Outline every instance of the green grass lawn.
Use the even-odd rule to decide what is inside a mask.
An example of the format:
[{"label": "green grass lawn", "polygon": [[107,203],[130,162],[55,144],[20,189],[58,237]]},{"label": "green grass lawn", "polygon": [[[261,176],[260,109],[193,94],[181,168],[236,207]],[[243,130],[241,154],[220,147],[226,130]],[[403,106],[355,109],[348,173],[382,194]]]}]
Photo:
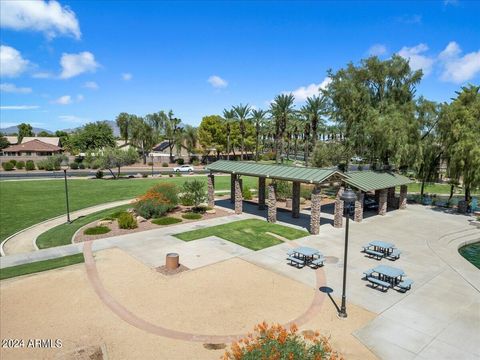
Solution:
[{"label": "green grass lawn", "polygon": [[[0,181],[0,241],[18,231],[43,221],[66,213],[64,182],[60,180],[34,180],[30,181]],[[70,205],[70,210],[73,211],[99,204],[136,197],[144,193],[147,189],[160,182],[171,182],[180,185],[188,179],[200,179],[206,182],[206,176],[196,177],[179,177],[152,179],[132,179],[110,180],[72,179],[68,181]],[[230,190],[230,176],[216,176],[215,181],[215,190]],[[245,185],[251,187],[257,187],[257,179],[249,177],[242,177]]]},{"label": "green grass lawn", "polygon": [[253,250],[258,250],[272,246],[281,243],[282,241],[273,236],[265,233],[270,232],[291,240],[307,236],[308,232],[288,227],[282,225],[269,223],[264,220],[256,219],[247,219],[233,222],[226,224],[190,231],[174,235],[176,237],[182,240],[187,241],[195,240],[211,236],[217,236],[221,238],[235,243]]},{"label": "green grass lawn", "polygon": [[78,229],[96,220],[99,220],[112,215],[116,212],[126,209],[132,205],[123,205],[121,206],[97,212],[76,219],[70,224],[65,223],[57,226],[41,234],[37,239],[37,246],[41,249],[71,244],[72,237]]},{"label": "green grass lawn", "polygon": [[0,280],[6,279],[18,276],[35,273],[58,268],[80,263],[84,262],[83,254],[77,254],[63,257],[47,260],[41,261],[0,269]]}]

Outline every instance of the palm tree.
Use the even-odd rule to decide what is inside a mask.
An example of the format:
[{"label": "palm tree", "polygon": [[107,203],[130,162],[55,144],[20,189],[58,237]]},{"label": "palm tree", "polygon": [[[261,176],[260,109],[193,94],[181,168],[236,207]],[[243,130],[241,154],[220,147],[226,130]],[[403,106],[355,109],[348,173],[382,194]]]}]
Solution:
[{"label": "palm tree", "polygon": [[241,139],[241,160],[243,160],[244,152],[244,143],[246,132],[246,126],[245,122],[249,120],[248,116],[250,115],[251,109],[249,105],[243,105],[241,104],[237,106],[232,107],[235,114],[235,118],[239,120],[239,124]]},{"label": "palm tree", "polygon": [[270,113],[271,113],[275,123],[275,132],[276,164],[280,163],[280,158],[283,152],[283,140],[287,124],[289,120],[294,113],[293,105],[294,101],[294,97],[293,94],[282,94],[276,96],[274,100],[270,106]]},{"label": "palm tree", "polygon": [[325,125],[321,117],[321,116],[326,113],[325,110],[326,102],[324,97],[314,96],[306,98],[306,104],[302,107],[302,111],[307,115],[311,124],[311,134],[312,152],[315,148],[318,137],[318,130],[319,126]]},{"label": "palm tree", "polygon": [[259,152],[259,139],[262,128],[263,125],[266,119],[266,117],[267,111],[261,110],[262,109],[256,110],[255,108],[252,112],[252,118],[255,125],[255,161],[258,162]]},{"label": "palm tree", "polygon": [[234,119],[235,115],[234,109],[230,110],[224,109],[223,112],[223,116],[225,120],[225,124],[227,143],[227,160],[229,160],[230,154],[230,145],[231,125],[232,119]]}]

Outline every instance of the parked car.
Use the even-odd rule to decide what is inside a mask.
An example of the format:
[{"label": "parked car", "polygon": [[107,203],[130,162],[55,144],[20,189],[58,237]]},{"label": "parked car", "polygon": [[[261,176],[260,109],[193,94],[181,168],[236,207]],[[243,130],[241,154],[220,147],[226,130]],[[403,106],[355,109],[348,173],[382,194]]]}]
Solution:
[{"label": "parked car", "polygon": [[192,172],[194,171],[194,167],[191,165],[180,165],[182,166],[174,167],[173,170],[175,172]]},{"label": "parked car", "polygon": [[364,202],[364,208],[367,210],[376,210],[378,209],[378,205],[374,198],[370,197],[365,197]]}]

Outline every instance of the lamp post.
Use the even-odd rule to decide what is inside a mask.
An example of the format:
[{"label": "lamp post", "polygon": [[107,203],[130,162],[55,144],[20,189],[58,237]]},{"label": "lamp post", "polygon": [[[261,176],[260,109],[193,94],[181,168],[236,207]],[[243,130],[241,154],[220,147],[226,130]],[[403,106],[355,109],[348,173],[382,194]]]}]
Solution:
[{"label": "lamp post", "polygon": [[348,244],[349,226],[350,208],[351,204],[355,202],[356,198],[356,194],[348,187],[343,193],[340,198],[344,202],[344,206],[346,214],[345,244],[344,255],[343,283],[342,297],[342,301],[340,310],[338,314],[339,317],[345,318],[347,317],[346,308],[346,280],[347,264]]},{"label": "lamp post", "polygon": [[68,188],[67,181],[67,171],[69,168],[68,162],[67,160],[63,160],[61,164],[61,168],[64,172],[65,189],[66,197],[67,216],[67,223],[71,223],[70,219],[69,206]]}]

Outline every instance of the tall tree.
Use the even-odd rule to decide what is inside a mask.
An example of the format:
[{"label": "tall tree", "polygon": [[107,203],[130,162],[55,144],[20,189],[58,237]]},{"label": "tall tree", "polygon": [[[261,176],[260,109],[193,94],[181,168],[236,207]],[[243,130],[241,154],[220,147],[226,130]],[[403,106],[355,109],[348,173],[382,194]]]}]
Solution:
[{"label": "tall tree", "polygon": [[466,87],[462,87],[461,91],[457,92],[457,96],[450,104],[443,107],[439,124],[439,129],[440,135],[445,152],[445,156],[447,163],[448,175],[453,178],[462,178],[465,191],[465,200],[470,203],[471,197],[471,189],[480,186],[480,148],[479,144],[480,134],[480,86],[470,85]]},{"label": "tall tree", "polygon": [[280,163],[280,159],[283,153],[284,144],[283,140],[285,133],[286,127],[289,120],[294,113],[293,105],[294,103],[294,98],[293,94],[282,94],[276,96],[274,100],[270,105],[270,112],[274,121],[275,125],[275,138],[276,160],[276,164]]},{"label": "tall tree", "polygon": [[22,123],[17,126],[18,130],[18,144],[20,144],[24,137],[30,137],[34,136],[33,129],[31,125],[26,123]]},{"label": "tall tree", "polygon": [[123,112],[116,117],[116,125],[118,126],[120,133],[121,138],[125,141],[125,144],[127,144],[129,138],[130,132],[131,119],[131,115],[127,113]]},{"label": "tall tree", "polygon": [[249,104],[245,105],[239,104],[241,105],[234,106],[233,109],[236,119],[238,119],[241,139],[241,154],[240,159],[243,160],[244,158],[245,144],[246,130],[246,126],[247,128],[246,122],[249,121],[249,117],[251,110],[250,106],[248,105]]},{"label": "tall tree", "polygon": [[226,141],[226,145],[227,159],[228,161],[230,159],[230,155],[231,147],[230,148],[231,142],[231,136],[232,124],[233,120],[235,117],[235,112],[232,108],[232,110],[223,109],[223,116],[225,120]]},{"label": "tall tree", "polygon": [[259,158],[259,144],[262,127],[264,123],[266,120],[267,111],[259,109],[254,109],[252,112],[252,118],[255,128],[255,161],[258,162]]}]

